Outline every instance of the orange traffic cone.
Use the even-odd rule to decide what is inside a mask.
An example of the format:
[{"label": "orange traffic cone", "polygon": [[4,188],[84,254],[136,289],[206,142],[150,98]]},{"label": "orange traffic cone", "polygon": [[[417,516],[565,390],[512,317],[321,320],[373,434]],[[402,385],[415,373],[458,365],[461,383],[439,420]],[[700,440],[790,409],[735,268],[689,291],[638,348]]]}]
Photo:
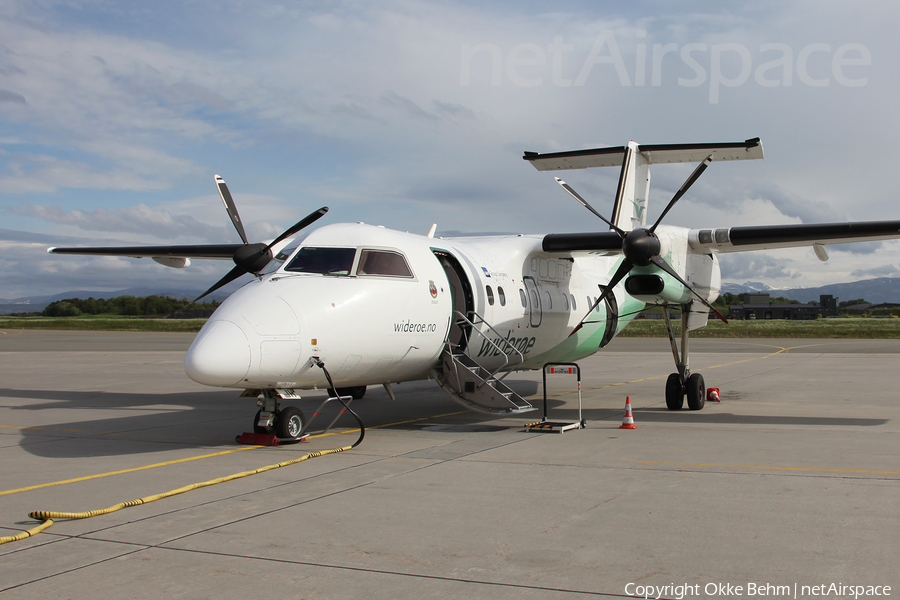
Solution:
[{"label": "orange traffic cone", "polygon": [[707,393],[707,401],[714,402],[721,402],[719,394],[719,388],[708,388]]},{"label": "orange traffic cone", "polygon": [[626,397],[626,403],[625,412],[622,423],[619,429],[636,429],[633,418],[630,397]]}]

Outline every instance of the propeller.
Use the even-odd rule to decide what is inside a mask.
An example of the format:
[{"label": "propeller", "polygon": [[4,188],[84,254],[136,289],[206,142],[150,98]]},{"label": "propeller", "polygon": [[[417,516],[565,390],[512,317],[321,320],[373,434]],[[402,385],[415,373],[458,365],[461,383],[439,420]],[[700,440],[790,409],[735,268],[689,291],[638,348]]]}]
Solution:
[{"label": "propeller", "polygon": [[590,307],[585,316],[568,336],[570,337],[579,331],[588,321],[589,317],[599,304],[603,302],[613,291],[614,287],[636,266],[643,267],[652,264],[671,276],[693,294],[700,302],[713,311],[718,318],[727,323],[725,317],[691,287],[660,255],[661,243],[655,231],[665,216],[702,174],[712,161],[712,155],[709,155],[699,164],[673,197],[653,225],[649,228],[639,228],[625,232],[598,213],[567,184],[558,178],[557,182],[583,205],[609,225],[622,239],[623,260],[597,299]]},{"label": "propeller", "polygon": [[234,201],[224,181],[220,176],[216,174],[215,179],[219,192],[229,216],[244,244],[234,252],[232,258],[236,266],[194,301],[196,302],[215,291],[247,273],[258,274],[273,258],[272,248],[284,240],[294,235],[320,218],[328,212],[328,207],[323,207],[311,213],[278,236],[275,240],[268,244],[262,243],[249,244]]}]

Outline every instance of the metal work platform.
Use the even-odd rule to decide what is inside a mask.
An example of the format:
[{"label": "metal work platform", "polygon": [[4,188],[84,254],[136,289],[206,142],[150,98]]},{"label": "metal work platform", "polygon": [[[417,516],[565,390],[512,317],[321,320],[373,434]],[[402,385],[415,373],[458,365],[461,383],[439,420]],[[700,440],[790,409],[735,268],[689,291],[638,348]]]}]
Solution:
[{"label": "metal work platform", "polygon": [[[576,363],[546,363],[543,367],[543,416],[541,421],[526,424],[527,431],[537,432],[563,433],[570,430],[585,428],[585,423],[582,414],[581,377],[580,366]],[[576,375],[578,400],[578,421],[573,422],[565,421],[549,421],[548,412],[547,377],[548,372],[552,375]]]}]

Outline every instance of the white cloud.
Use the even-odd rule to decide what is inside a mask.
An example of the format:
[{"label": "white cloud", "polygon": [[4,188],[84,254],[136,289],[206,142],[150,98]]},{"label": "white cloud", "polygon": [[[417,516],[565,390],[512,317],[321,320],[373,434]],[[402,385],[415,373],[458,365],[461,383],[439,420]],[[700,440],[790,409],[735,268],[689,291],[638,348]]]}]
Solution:
[{"label": "white cloud", "polygon": [[[0,10],[0,207],[40,206],[44,212],[4,213],[19,227],[39,222],[46,232],[73,235],[85,227],[127,237],[181,240],[189,236],[235,240],[210,182],[213,171],[227,176],[251,238],[273,236],[321,204],[332,206],[327,220],[367,221],[419,232],[436,220],[446,230],[567,231],[601,227],[543,174],[520,159],[524,149],[542,152],[622,144],[633,138],[642,143],[735,141],[760,135],[766,148],[766,161],[714,165],[667,218],[667,223],[693,227],[900,218],[900,209],[883,200],[895,196],[892,172],[900,154],[892,140],[899,121],[894,107],[900,76],[892,67],[899,8],[885,3],[864,12],[851,5],[832,4],[827,12],[810,3],[769,3],[746,8],[687,4],[577,3],[555,13],[534,13],[528,5],[422,1],[381,3],[340,2],[300,7],[270,3],[173,4],[157,11],[119,2],[76,4],[6,2]],[[815,281],[878,267],[860,260],[898,262],[896,245],[885,245],[874,256],[835,250],[824,268],[808,253],[789,255],[794,263],[756,263],[774,278]],[[746,47],[753,65],[745,83],[718,85],[718,103],[712,104],[712,47]],[[603,213],[611,206],[617,171],[571,173],[572,183]],[[778,53],[761,51],[764,44],[780,44],[791,49],[791,85],[761,86],[752,71]],[[871,66],[846,66],[847,76],[868,78],[865,87],[839,85],[831,62],[839,46],[863,44],[871,54]],[[651,215],[659,212],[693,167],[654,167]],[[602,31],[612,31],[628,82],[610,62],[588,63]],[[693,55],[706,73],[701,86],[678,84],[696,75],[680,55],[686,44],[706,44]],[[812,43],[831,48],[808,56],[809,77],[829,80],[827,87],[802,83],[797,58]],[[739,53],[723,54],[723,78],[738,76]],[[655,44],[678,46],[658,63],[659,85],[653,85]],[[465,64],[464,49],[480,43],[489,49]],[[460,83],[463,69],[471,69],[469,84]],[[772,81],[782,74],[777,68],[765,74]]]}]

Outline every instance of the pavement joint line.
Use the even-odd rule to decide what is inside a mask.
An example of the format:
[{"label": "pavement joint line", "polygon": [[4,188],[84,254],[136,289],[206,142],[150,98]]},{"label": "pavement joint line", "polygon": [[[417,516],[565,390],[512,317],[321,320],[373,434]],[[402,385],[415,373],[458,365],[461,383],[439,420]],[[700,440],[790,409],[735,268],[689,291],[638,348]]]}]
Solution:
[{"label": "pavement joint line", "polygon": [[728,464],[718,464],[675,462],[647,461],[630,460],[618,460],[619,463],[649,464],[658,465],[685,466],[712,467],[742,468],[749,469],[774,470],[808,471],[827,472],[862,473],[877,474],[900,474],[900,471],[878,470],[845,469],[827,468],[801,467],[767,466]]},{"label": "pavement joint line", "polygon": [[423,573],[406,572],[395,570],[368,568],[349,565],[331,564],[285,558],[256,556],[247,554],[240,554],[198,549],[191,549],[162,545],[154,545],[152,549],[192,553],[232,558],[298,565],[321,568],[342,570],[430,580],[463,583],[484,586],[573,594],[607,597],[626,598],[635,598],[625,594],[600,592],[596,591],[509,582],[504,582],[453,577]]},{"label": "pavement joint line", "polygon": [[[460,456],[438,459],[433,462],[395,473],[387,474],[347,487],[285,505],[276,507],[265,511],[181,535],[153,546],[163,548],[162,544],[168,544],[204,533],[250,520],[269,515],[310,503],[320,501],[330,497],[354,491],[384,481],[460,460],[491,450],[527,441],[530,438],[523,438],[476,450]],[[354,469],[368,466],[375,463],[402,457],[419,452],[417,449],[403,454],[382,457],[345,468]],[[295,484],[297,481],[287,481],[268,487],[267,491]],[[90,538],[83,534],[79,537],[103,541],[102,538]],[[255,492],[242,492],[236,496],[259,493]],[[216,503],[230,498],[212,500],[210,503]],[[106,529],[116,528],[122,524],[116,524]],[[146,518],[155,518],[160,515],[154,515]],[[313,477],[319,477],[326,474],[318,474]],[[185,509],[178,509],[172,512],[179,512]]]}]

